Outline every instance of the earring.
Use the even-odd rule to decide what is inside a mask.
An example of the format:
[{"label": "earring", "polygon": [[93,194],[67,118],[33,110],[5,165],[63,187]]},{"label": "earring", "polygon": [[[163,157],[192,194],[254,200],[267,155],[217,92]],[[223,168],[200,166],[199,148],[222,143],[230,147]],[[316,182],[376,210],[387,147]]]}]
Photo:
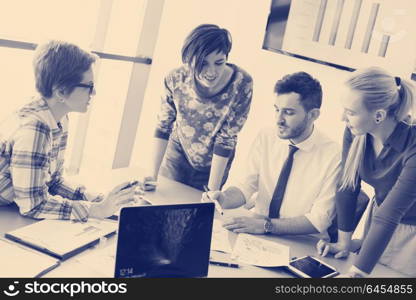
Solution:
[{"label": "earring", "polygon": [[379,124],[381,120],[378,118],[374,121],[378,124],[378,122]]}]

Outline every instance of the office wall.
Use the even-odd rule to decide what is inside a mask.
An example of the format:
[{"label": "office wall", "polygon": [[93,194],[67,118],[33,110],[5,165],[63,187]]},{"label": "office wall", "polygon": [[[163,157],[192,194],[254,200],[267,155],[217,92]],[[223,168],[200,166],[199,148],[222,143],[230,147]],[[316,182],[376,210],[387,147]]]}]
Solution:
[{"label": "office wall", "polygon": [[152,67],[147,89],[132,162],[133,165],[146,165],[149,161],[152,137],[161,95],[163,79],[168,71],[180,65],[180,50],[184,39],[191,29],[202,23],[214,23],[226,28],[231,32],[233,40],[233,46],[228,60],[242,67],[251,74],[254,80],[254,91],[250,114],[246,124],[239,137],[236,160],[231,173],[231,177],[240,167],[240,163],[246,155],[252,141],[260,128],[274,124],[273,106],[273,89],[275,82],[285,74],[300,71],[305,71],[316,77],[321,81],[324,92],[324,98],[321,116],[317,123],[320,128],[331,137],[341,142],[343,125],[340,120],[341,112],[338,102],[340,83],[350,73],[333,68],[263,50],[262,47],[270,4],[270,0],[166,0]]}]

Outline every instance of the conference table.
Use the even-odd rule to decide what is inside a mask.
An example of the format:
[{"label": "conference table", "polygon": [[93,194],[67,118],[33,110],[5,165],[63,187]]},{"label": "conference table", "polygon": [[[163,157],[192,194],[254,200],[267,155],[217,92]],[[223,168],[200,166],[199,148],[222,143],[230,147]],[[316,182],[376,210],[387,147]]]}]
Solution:
[{"label": "conference table", "polygon": [[[62,262],[59,266],[43,276],[52,278],[61,277],[81,278],[86,277],[114,277],[114,256],[117,237],[115,235],[107,239],[103,239],[97,246],[88,249]],[[154,204],[175,204],[200,202],[202,192],[190,187],[161,176],[158,181],[157,190],[145,193],[144,198]],[[240,263],[238,268],[220,266],[209,264],[208,277],[243,277],[258,278],[295,277],[282,267],[260,267]],[[315,246],[319,238],[310,235],[290,236],[282,236],[256,235],[259,237],[285,245],[290,248],[290,257],[301,257],[307,255],[318,257]],[[109,188],[125,180],[138,179],[141,172],[138,168],[129,168],[116,170],[100,175],[99,179],[94,176],[86,176],[81,179],[86,186],[94,186],[99,189],[105,186]],[[21,216],[18,212],[17,205],[12,205],[0,207],[0,236],[7,232],[35,222],[35,220]],[[341,273],[346,273],[353,261],[355,255],[351,254],[347,259],[336,259],[331,256],[319,258],[335,268]],[[370,277],[405,277],[404,275],[378,263]],[[230,245],[234,244],[237,237],[235,233],[228,231]],[[244,210],[248,213],[244,208],[240,208],[235,211],[224,211],[233,215],[238,215]]]}]

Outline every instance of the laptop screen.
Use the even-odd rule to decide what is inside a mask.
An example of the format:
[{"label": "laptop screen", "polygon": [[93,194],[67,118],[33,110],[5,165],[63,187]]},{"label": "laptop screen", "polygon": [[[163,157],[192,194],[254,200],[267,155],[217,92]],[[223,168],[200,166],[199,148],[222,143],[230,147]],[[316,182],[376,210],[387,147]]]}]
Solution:
[{"label": "laptop screen", "polygon": [[120,215],[115,268],[115,278],[136,277],[202,277],[207,275],[208,268],[214,211],[214,203],[195,203],[193,204],[159,205],[152,206],[128,207],[122,209]]}]

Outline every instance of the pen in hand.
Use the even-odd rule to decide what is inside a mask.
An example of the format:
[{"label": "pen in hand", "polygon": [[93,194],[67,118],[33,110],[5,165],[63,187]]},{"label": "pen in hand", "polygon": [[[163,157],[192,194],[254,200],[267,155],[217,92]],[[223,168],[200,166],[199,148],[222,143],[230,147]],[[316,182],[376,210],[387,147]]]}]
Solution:
[{"label": "pen in hand", "polygon": [[125,186],[122,188],[120,189],[123,190],[124,190],[134,186],[138,184],[139,183],[136,179],[135,181],[130,182]]},{"label": "pen in hand", "polygon": [[211,199],[208,194],[209,190],[210,191],[206,185],[203,186],[203,187],[209,200],[213,202],[214,202],[215,206],[215,207],[220,214],[223,215],[224,213],[222,208],[217,199]]}]

